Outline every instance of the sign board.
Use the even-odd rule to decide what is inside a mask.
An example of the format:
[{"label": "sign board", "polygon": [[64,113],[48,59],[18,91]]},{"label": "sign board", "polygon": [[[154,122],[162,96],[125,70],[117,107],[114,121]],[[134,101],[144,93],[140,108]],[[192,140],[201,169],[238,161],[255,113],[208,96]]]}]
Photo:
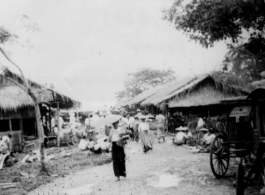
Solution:
[{"label": "sign board", "polygon": [[229,117],[236,117],[236,118],[244,116],[248,116],[250,115],[251,107],[252,106],[240,106],[233,108],[233,109],[230,114]]}]

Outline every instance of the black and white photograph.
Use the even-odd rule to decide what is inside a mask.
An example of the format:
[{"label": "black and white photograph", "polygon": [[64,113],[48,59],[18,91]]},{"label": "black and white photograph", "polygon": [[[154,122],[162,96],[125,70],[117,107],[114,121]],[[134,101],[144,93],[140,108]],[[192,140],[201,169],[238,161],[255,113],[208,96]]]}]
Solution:
[{"label": "black and white photograph", "polygon": [[0,195],[265,195],[265,0],[0,0],[1,13],[0,22]]}]

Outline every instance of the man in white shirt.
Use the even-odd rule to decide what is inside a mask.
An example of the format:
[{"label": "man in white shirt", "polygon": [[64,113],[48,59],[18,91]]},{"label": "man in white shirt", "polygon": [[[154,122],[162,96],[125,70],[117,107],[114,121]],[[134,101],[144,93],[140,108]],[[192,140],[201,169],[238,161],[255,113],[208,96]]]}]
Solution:
[{"label": "man in white shirt", "polygon": [[184,128],[183,130],[179,129],[178,131],[179,131],[176,135],[174,139],[173,138],[173,143],[177,145],[181,145],[185,143],[185,140],[189,139],[188,138],[187,134],[184,132]]},{"label": "man in white shirt", "polygon": [[163,116],[160,112],[156,117],[156,121],[159,123],[164,124],[165,122],[165,116]]}]

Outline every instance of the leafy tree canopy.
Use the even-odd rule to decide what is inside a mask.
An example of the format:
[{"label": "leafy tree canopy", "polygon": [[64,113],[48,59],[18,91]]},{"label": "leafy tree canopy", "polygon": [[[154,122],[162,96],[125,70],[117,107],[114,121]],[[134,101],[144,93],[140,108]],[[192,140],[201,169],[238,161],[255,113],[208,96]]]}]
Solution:
[{"label": "leafy tree canopy", "polygon": [[126,80],[124,82],[124,90],[120,91],[116,93],[118,99],[129,99],[135,96],[152,87],[172,81],[176,79],[174,71],[170,69],[166,70],[159,70],[148,68],[142,68],[133,73],[129,73],[127,76]]},{"label": "leafy tree canopy", "polygon": [[[265,19],[265,4],[264,0],[194,0],[189,3],[187,3],[182,0],[176,0],[170,9],[165,11],[165,18],[175,25],[176,29],[181,30],[193,40],[200,43],[203,46],[207,48],[213,46],[215,42],[227,40],[231,40],[233,44],[228,44],[229,51],[223,63],[223,70],[238,74],[244,79],[250,81],[260,79],[259,73],[264,69],[265,55],[265,41],[264,37]],[[245,71],[249,69],[249,73]]]}]

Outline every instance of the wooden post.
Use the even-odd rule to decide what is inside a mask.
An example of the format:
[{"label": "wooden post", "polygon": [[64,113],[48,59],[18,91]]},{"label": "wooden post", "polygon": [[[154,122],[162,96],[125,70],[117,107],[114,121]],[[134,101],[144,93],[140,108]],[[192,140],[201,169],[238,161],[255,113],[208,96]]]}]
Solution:
[{"label": "wooden post", "polygon": [[59,106],[59,102],[57,102],[57,146],[60,147],[60,129],[59,114],[60,111]]}]

